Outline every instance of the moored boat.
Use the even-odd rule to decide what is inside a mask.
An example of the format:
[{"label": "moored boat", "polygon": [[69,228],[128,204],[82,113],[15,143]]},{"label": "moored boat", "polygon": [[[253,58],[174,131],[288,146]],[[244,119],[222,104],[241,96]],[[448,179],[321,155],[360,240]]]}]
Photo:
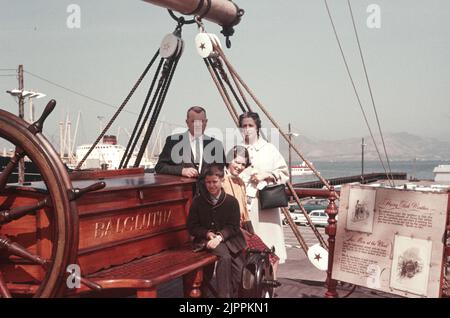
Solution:
[{"label": "moored boat", "polygon": [[304,163],[303,163],[299,165],[293,165],[289,168],[291,168],[291,175],[294,176],[301,176],[308,175],[312,175],[315,173]]},{"label": "moored boat", "polygon": [[[94,169],[98,168],[110,170],[117,169],[119,168],[120,162],[125,152],[125,147],[117,143],[117,138],[113,135],[105,135],[100,143],[97,144],[86,161],[82,164],[82,169]],[[93,145],[90,144],[84,144],[76,147],[76,162],[73,168],[79,163]],[[144,156],[140,166],[150,170],[154,169],[155,162],[145,156]],[[130,163],[134,163],[137,154],[133,153],[131,157]]]}]

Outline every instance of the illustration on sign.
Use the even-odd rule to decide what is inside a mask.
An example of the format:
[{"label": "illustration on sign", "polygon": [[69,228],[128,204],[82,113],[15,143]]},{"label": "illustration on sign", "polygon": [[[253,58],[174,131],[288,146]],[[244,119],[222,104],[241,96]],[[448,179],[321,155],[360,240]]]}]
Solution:
[{"label": "illustration on sign", "polygon": [[347,218],[346,227],[349,230],[368,233],[372,233],[375,204],[375,196],[376,192],[375,189],[370,188],[368,189],[355,188],[350,190],[349,205],[349,217]]},{"label": "illustration on sign", "polygon": [[390,287],[393,288],[421,295],[426,295],[427,290],[432,242],[427,240],[418,239],[396,235],[394,243],[393,260],[391,271],[391,280]]}]

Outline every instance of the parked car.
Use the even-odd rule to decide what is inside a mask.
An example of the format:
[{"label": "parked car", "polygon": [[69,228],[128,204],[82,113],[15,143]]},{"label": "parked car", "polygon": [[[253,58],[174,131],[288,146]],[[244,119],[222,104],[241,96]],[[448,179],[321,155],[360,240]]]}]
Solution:
[{"label": "parked car", "polygon": [[[328,200],[326,199],[309,199],[301,202],[303,206],[308,213],[314,210],[326,209],[326,208],[328,204]],[[295,203],[291,203],[290,205],[289,203],[289,208],[290,212],[300,211],[300,210],[299,206]]]},{"label": "parked car", "polygon": [[[309,216],[312,222],[315,226],[326,226],[328,223],[328,215],[326,214],[324,209],[320,209],[322,210],[314,210],[308,213]],[[299,225],[307,225],[308,223],[307,219],[306,218],[300,210],[299,211],[295,211],[290,213],[291,216],[294,222],[295,223]],[[283,224],[287,224],[287,222],[284,217],[283,222]],[[338,216],[336,216],[336,220],[338,220]]]}]

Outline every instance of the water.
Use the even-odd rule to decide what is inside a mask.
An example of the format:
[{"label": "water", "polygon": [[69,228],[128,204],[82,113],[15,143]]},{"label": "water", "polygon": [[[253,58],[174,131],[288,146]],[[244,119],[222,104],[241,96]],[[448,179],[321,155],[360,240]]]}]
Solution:
[{"label": "water", "polygon": [[[434,179],[433,169],[440,164],[450,164],[450,161],[440,161],[436,160],[424,161],[415,161],[396,161],[390,162],[391,170],[393,172],[406,172],[408,178],[416,178],[420,180],[430,180]],[[348,176],[359,175],[361,174],[361,162],[351,162],[347,161],[343,162],[324,162],[316,161],[312,163],[325,179]],[[384,172],[384,169],[379,161],[366,161],[364,164],[364,173],[380,172]],[[312,174],[311,176],[293,176],[293,183],[319,180]]]}]

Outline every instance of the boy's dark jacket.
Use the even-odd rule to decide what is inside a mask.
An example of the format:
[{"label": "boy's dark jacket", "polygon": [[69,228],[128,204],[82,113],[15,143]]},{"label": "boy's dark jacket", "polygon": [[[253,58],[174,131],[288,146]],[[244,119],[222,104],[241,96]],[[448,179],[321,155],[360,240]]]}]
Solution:
[{"label": "boy's dark jacket", "polygon": [[233,253],[238,253],[246,247],[246,241],[240,229],[240,213],[238,201],[234,197],[227,194],[222,190],[218,201],[215,206],[209,199],[209,194],[203,190],[193,200],[187,221],[187,227],[189,232],[194,238],[194,243],[201,244],[207,241],[206,235],[208,231],[221,234],[228,249]]}]

